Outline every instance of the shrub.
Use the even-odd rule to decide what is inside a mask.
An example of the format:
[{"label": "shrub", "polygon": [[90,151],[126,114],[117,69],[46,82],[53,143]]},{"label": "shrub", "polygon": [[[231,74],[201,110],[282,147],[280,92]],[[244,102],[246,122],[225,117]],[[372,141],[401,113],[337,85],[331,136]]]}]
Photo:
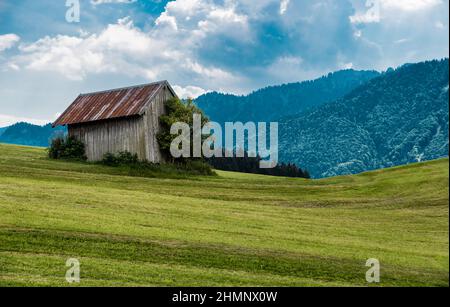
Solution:
[{"label": "shrub", "polygon": [[48,151],[49,158],[54,159],[64,159],[83,160],[87,160],[85,153],[85,146],[83,142],[79,141],[73,137],[58,137],[53,139]]},{"label": "shrub", "polygon": [[[165,102],[165,106],[166,114],[159,117],[161,129],[157,136],[158,143],[163,154],[170,161],[175,163],[186,163],[192,159],[184,158],[174,159],[170,152],[170,148],[173,141],[177,136],[170,133],[172,125],[178,122],[182,122],[188,124],[191,130],[190,137],[191,135],[191,144],[193,143],[193,115],[198,114],[202,115],[202,128],[209,120],[205,115],[191,100],[182,101],[176,97]],[[203,135],[203,139],[205,139],[209,136]],[[193,157],[192,151],[193,149],[191,145],[191,155]]]},{"label": "shrub", "polygon": [[211,167],[208,163],[205,162],[200,160],[195,160],[197,161],[189,161],[179,165],[185,170],[190,171],[196,173],[200,175],[205,175],[210,176],[215,175],[215,174]]},{"label": "shrub", "polygon": [[124,165],[131,164],[135,164],[139,162],[137,154],[131,154],[130,152],[124,151],[126,152],[119,152],[117,156],[117,161],[118,159],[119,164],[126,164]]},{"label": "shrub", "polygon": [[102,164],[104,164],[108,166],[116,166],[118,165],[117,161],[116,156],[110,153],[106,153],[103,157],[102,162]]},{"label": "shrub", "polygon": [[109,166],[131,165],[139,163],[138,156],[137,154],[131,154],[130,152],[124,151],[116,154],[108,153],[105,154],[102,160],[102,164]]},{"label": "shrub", "polygon": [[130,176],[153,177],[157,177],[157,174],[171,175],[177,177],[187,175],[200,175],[213,176],[215,174],[210,165],[200,160],[193,161],[181,161],[173,163],[163,164],[156,164],[145,161],[139,161],[137,154],[132,154],[128,152],[120,152],[116,154],[109,153],[105,154],[101,162],[101,164],[119,169],[122,172]]}]

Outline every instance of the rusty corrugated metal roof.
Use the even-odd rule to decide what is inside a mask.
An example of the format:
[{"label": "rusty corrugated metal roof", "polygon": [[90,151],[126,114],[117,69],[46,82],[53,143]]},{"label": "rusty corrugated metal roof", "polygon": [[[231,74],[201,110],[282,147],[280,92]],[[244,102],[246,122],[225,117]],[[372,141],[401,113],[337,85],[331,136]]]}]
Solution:
[{"label": "rusty corrugated metal roof", "polygon": [[149,84],[98,92],[84,94],[80,94],[64,113],[57,119],[53,125],[54,127],[62,125],[84,123],[116,118],[128,117],[142,114],[148,102],[166,85],[173,91],[167,81],[162,81]]}]

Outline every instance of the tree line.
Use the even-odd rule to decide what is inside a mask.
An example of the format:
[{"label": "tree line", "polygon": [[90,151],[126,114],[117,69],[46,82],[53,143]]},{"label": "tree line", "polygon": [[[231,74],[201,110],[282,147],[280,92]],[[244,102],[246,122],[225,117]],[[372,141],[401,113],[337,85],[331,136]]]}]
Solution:
[{"label": "tree line", "polygon": [[278,164],[275,168],[267,169],[260,168],[260,163],[263,159],[259,156],[254,157],[250,156],[247,152],[241,153],[242,158],[233,153],[230,158],[226,157],[225,151],[223,151],[222,157],[213,157],[205,160],[213,167],[218,170],[237,172],[257,174],[275,176],[279,176],[295,178],[304,178],[311,179],[310,175],[308,171],[302,169],[296,165],[291,163],[287,164],[283,163]]}]

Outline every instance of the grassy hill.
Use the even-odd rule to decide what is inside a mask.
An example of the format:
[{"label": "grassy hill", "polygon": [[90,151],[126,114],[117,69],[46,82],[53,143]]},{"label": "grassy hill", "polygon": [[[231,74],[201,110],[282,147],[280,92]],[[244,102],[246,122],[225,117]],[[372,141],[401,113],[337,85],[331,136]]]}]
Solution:
[{"label": "grassy hill", "polygon": [[51,161],[46,159],[44,149],[38,148],[0,145],[0,286],[65,286],[66,259],[77,258],[81,261],[81,286],[365,286],[366,259],[377,258],[381,263],[381,286],[449,286],[449,209],[448,159],[351,176],[312,181],[220,172],[218,177],[185,179],[121,177],[114,169],[92,165]]}]

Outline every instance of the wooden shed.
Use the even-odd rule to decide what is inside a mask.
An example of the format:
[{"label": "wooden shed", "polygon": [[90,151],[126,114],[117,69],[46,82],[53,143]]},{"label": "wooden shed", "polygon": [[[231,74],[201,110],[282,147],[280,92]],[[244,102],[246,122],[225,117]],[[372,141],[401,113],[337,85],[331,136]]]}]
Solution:
[{"label": "wooden shed", "polygon": [[106,153],[117,153],[123,151],[137,154],[140,160],[144,160],[154,163],[159,163],[164,161],[156,138],[160,128],[159,118],[165,111],[164,102],[176,96],[175,92],[167,81],[162,81],[154,83],[93,93],[81,94],[55,122],[52,126],[68,125],[68,134],[83,142],[86,147],[86,155],[89,161],[100,161]]}]

